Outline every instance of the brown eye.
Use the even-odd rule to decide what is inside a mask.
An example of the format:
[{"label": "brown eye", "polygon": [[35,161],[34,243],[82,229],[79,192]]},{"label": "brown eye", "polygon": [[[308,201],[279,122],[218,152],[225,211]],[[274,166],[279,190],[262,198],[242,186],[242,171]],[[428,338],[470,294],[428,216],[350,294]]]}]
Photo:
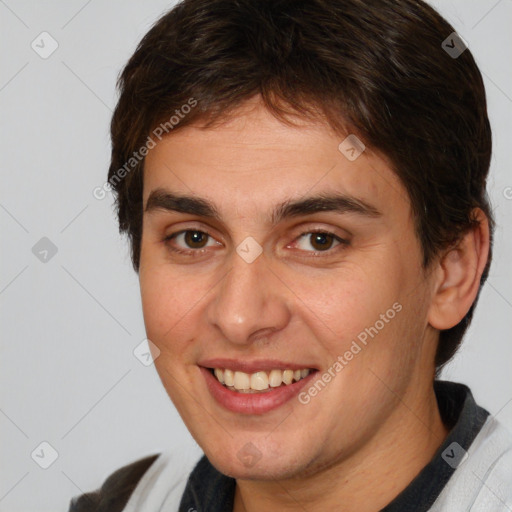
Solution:
[{"label": "brown eye", "polygon": [[207,233],[199,230],[184,230],[169,235],[164,238],[164,241],[170,250],[179,253],[186,253],[191,255],[195,253],[202,253],[202,250],[210,247],[222,245]]},{"label": "brown eye", "polygon": [[334,237],[332,234],[324,233],[311,233],[311,246],[316,250],[321,251],[325,250],[330,249],[334,241]]},{"label": "brown eye", "polygon": [[298,237],[294,243],[295,247],[307,253],[311,253],[312,257],[316,253],[327,253],[326,255],[333,253],[338,249],[342,249],[351,243],[347,240],[343,239],[333,233],[321,231],[316,231],[304,232]]},{"label": "brown eye", "polygon": [[188,247],[192,248],[197,249],[205,247],[208,240],[209,235],[203,232],[199,231],[184,231],[184,241]]}]

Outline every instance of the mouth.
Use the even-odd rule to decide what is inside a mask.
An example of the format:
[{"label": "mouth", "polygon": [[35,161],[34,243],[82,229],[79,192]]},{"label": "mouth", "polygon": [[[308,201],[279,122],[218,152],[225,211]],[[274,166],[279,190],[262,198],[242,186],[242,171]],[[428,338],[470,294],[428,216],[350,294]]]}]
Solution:
[{"label": "mouth", "polygon": [[223,368],[209,368],[210,371],[217,381],[228,389],[240,393],[264,393],[283,386],[288,386],[305,378],[314,370],[307,368],[294,370],[288,369],[273,369],[269,371],[258,371],[253,373],[249,373]]},{"label": "mouth", "polygon": [[297,365],[291,365],[287,367],[286,363],[271,362],[251,363],[236,362],[229,360],[218,360],[200,363],[199,368],[205,379],[207,387],[212,398],[223,408],[233,412],[245,414],[262,414],[278,408],[297,396],[300,391],[314,376],[319,371],[315,368],[301,367]]}]

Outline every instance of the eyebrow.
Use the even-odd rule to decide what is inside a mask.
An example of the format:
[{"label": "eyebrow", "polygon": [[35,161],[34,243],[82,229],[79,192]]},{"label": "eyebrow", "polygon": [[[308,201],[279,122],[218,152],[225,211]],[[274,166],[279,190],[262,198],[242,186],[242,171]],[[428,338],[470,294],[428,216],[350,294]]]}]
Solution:
[{"label": "eyebrow", "polygon": [[[295,200],[287,200],[276,206],[271,215],[271,221],[274,226],[285,219],[314,214],[320,212],[351,213],[370,218],[377,218],[382,216],[381,212],[374,206],[358,198],[340,193],[324,193]],[[221,216],[215,205],[207,199],[177,194],[162,188],[157,188],[150,193],[144,212],[149,213],[158,210],[196,215],[221,221]]]}]

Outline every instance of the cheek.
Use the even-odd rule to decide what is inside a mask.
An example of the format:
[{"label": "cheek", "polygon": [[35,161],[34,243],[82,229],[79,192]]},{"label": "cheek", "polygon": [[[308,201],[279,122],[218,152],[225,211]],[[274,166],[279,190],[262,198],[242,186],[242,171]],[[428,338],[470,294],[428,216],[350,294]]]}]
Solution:
[{"label": "cheek", "polygon": [[356,338],[358,334],[371,327],[377,322],[381,322],[380,315],[386,313],[399,298],[399,291],[391,270],[387,272],[388,277],[387,282],[383,277],[379,280],[373,275],[365,271],[363,267],[354,265],[348,266],[322,275],[318,274],[314,276],[303,276],[295,281],[294,291],[298,299],[296,303],[300,309],[302,318],[314,329],[317,338],[326,340],[330,347],[329,353],[334,352],[339,355],[339,350]]},{"label": "cheek", "polygon": [[170,270],[167,265],[141,265],[141,269],[139,274],[144,321],[148,338],[153,341],[164,351],[176,346],[180,339],[177,335],[187,322],[187,318],[194,314],[194,308],[202,294],[195,281]]}]

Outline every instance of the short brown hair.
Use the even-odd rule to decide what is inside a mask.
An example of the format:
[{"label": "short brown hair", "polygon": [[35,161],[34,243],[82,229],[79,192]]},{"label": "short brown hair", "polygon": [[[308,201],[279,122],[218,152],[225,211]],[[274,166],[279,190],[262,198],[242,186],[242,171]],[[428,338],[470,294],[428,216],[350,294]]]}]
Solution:
[{"label": "short brown hair", "polygon": [[[268,110],[285,123],[294,115],[312,119],[321,117],[340,133],[354,133],[368,146],[386,155],[408,193],[423,254],[423,264],[426,269],[435,256],[458,241],[476,222],[471,213],[478,206],[489,218],[492,245],[494,222],[486,188],[492,146],[483,79],[469,49],[454,59],[441,45],[455,29],[432,8],[419,0],[184,0],[158,20],[141,42],[119,77],[120,96],[111,122],[112,156],[108,177],[115,193],[120,232],[129,234],[133,267],[138,272],[142,232],[143,159],[137,152],[144,146],[153,130],[164,122],[169,132],[202,120],[206,129],[213,126],[253,96],[260,94]],[[441,332],[436,361],[437,371],[454,355],[471,320],[478,297],[460,324]],[[175,123],[168,118],[193,99],[197,105]],[[491,251],[479,290],[487,278],[492,255]]]}]

